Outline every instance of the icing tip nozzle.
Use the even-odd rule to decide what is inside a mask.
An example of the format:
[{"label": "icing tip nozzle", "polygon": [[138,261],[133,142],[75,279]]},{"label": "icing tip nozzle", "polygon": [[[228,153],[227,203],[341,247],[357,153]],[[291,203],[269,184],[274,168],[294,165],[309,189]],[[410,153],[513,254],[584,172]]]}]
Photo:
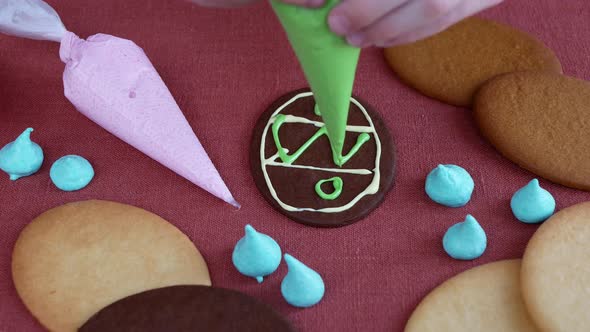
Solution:
[{"label": "icing tip nozzle", "polygon": [[236,201],[236,200],[232,198],[231,200],[227,201],[227,203],[231,204],[233,206],[237,209],[241,209],[241,204]]},{"label": "icing tip nozzle", "polygon": [[531,180],[530,184],[536,186],[536,187],[540,187],[540,185],[539,180],[535,178],[536,179]]}]

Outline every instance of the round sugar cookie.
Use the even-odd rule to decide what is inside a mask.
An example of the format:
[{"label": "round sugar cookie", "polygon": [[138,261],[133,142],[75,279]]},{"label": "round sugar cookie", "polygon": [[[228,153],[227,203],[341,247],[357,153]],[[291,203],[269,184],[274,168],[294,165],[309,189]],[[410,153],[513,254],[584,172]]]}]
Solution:
[{"label": "round sugar cookie", "polygon": [[562,73],[561,64],[552,51],[532,36],[508,26],[488,20],[473,17],[462,21],[435,36],[410,44],[385,49],[385,56],[390,66],[400,79],[423,94],[446,103],[458,106],[470,106],[474,95],[479,87],[488,80],[500,74],[517,71],[532,70]]},{"label": "round sugar cookie", "polygon": [[487,264],[470,269],[444,282],[425,297],[412,314],[405,328],[405,332],[438,332],[442,331],[465,332],[498,332],[533,332],[537,330],[529,317],[521,297],[519,276],[520,275],[521,260],[505,260]]},{"label": "round sugar cookie", "polygon": [[194,331],[221,332],[239,331],[246,332],[289,332],[293,330],[289,322],[270,307],[247,295],[231,290],[213,287],[199,286],[173,286],[148,291],[133,295],[120,300],[101,310],[87,321],[78,331],[83,332],[166,332],[171,331],[175,332]]},{"label": "round sugar cookie", "polygon": [[588,331],[590,326],[590,316],[587,312],[590,308],[590,298],[588,294],[590,282],[590,202],[585,202],[561,210],[540,226],[529,242],[524,255],[521,274],[521,278],[523,297],[532,318],[542,331],[553,332],[575,332]]},{"label": "round sugar cookie", "polygon": [[12,259],[12,275],[17,292],[31,313],[49,330],[63,332],[75,331],[90,317],[106,305],[132,294],[151,289],[180,284],[211,285],[206,263],[189,238],[171,224],[154,214],[139,208],[112,202],[94,200],[66,204],[43,213],[26,226],[16,242]]},{"label": "round sugar cookie", "polygon": [[[277,132],[280,145],[292,155],[320,130],[323,125],[321,116],[315,113],[315,103],[312,92],[305,89],[289,93],[275,101],[260,117],[254,129],[250,152],[250,162],[252,175],[259,190],[267,201],[277,210],[293,220],[308,225],[320,227],[336,227],[348,225],[363,218],[380,205],[393,183],[396,157],[392,139],[386,126],[377,113],[366,104],[352,97],[349,113],[347,130],[343,153],[347,154],[356,143],[359,136],[367,133],[369,138],[352,158],[340,168],[334,164],[329,140],[325,134],[320,136],[291,164],[284,163],[278,155],[279,149],[275,141],[273,126],[278,116],[285,116],[286,120]],[[323,198],[316,192],[318,185],[324,193],[335,196],[328,199]]]},{"label": "round sugar cookie", "polygon": [[474,104],[474,118],[482,134],[500,153],[520,166],[548,180],[570,187],[590,191],[590,120],[590,83],[577,79],[557,74],[530,72],[520,72],[500,76],[485,84],[477,94]]}]

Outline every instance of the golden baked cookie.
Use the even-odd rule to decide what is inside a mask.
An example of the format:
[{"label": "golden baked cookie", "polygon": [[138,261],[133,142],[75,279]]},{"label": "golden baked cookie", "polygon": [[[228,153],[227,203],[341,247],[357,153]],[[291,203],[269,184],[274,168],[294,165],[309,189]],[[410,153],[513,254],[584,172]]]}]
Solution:
[{"label": "golden baked cookie", "polygon": [[523,297],[532,318],[542,331],[553,332],[585,332],[590,330],[590,296],[588,295],[590,282],[590,201],[566,208],[555,214],[539,228],[529,242],[524,255],[521,274]]},{"label": "golden baked cookie", "polygon": [[590,190],[590,83],[558,74],[522,72],[503,75],[485,84],[477,94],[474,105],[474,116],[482,134],[506,157],[522,167],[540,176],[557,183],[577,189]]},{"label": "golden baked cookie", "polygon": [[122,298],[150,289],[181,284],[211,285],[207,264],[188,237],[171,224],[154,214],[136,207],[111,202],[94,200],[67,204],[47,211],[31,222],[20,234],[13,252],[12,273],[17,292],[31,313],[49,330],[63,332],[75,331],[89,318],[104,307]]},{"label": "golden baked cookie", "polygon": [[401,80],[425,95],[450,104],[460,106],[470,106],[474,94],[483,83],[500,74],[525,70],[535,70],[562,73],[561,64],[553,52],[542,43],[528,34],[505,25],[491,21],[473,17],[462,21],[435,36],[410,44],[385,49],[385,56],[389,64]]},{"label": "golden baked cookie", "polygon": [[414,311],[405,328],[405,332],[499,332],[533,332],[537,330],[532,323],[524,306],[520,292],[520,260],[504,260],[479,266],[459,274],[443,283],[426,296]]}]

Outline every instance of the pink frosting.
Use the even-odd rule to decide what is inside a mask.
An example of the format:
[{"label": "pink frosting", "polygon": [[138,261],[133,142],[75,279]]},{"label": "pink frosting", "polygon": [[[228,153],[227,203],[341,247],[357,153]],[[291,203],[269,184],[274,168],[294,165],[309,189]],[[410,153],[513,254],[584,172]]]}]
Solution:
[{"label": "pink frosting", "polygon": [[223,200],[235,206],[239,206],[225,184],[163,81],[141,48],[131,41],[104,34],[99,34],[89,37],[86,41],[67,31],[61,42],[60,57],[66,64],[63,78],[65,95],[80,112],[111,133],[190,181]]}]

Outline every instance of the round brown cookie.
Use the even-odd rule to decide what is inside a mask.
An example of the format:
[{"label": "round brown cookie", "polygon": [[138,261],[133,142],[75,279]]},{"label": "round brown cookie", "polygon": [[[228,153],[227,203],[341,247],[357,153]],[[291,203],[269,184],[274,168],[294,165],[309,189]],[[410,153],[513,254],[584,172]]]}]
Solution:
[{"label": "round brown cookie", "polygon": [[131,206],[105,201],[84,201],[64,205],[45,212],[30,223],[21,233],[15,245],[12,261],[12,273],[17,292],[31,313],[50,331],[75,331],[91,316],[105,306],[119,299],[145,290],[180,284],[194,284],[211,285],[206,263],[189,238],[172,225],[153,213]]},{"label": "round brown cookie", "polygon": [[437,332],[442,331],[465,332],[495,332],[499,331],[508,332],[532,332],[537,330],[529,317],[520,294],[520,260],[505,260],[479,266],[459,274],[443,283],[426,296],[414,311],[405,328],[405,332]]},{"label": "round brown cookie", "polygon": [[527,72],[519,72],[501,76],[484,85],[477,94],[474,105],[474,116],[482,134],[506,157],[522,167],[540,176],[563,185],[584,190],[590,190],[590,120],[590,83],[558,74]]},{"label": "round brown cookie", "polygon": [[[278,135],[282,146],[291,154],[297,150],[323,126],[321,117],[314,113],[315,100],[309,90],[304,89],[289,93],[275,101],[260,117],[254,129],[250,152],[251,169],[256,185],[267,201],[276,209],[291,219],[304,224],[321,227],[335,227],[348,225],[365,217],[381,203],[393,184],[396,158],[392,139],[380,116],[366,104],[353,99],[349,113],[348,124],[350,128],[347,133],[343,151],[345,155],[356,142],[360,132],[368,130],[370,138],[349,161],[339,168],[333,163],[330,144],[326,134],[320,137],[291,165],[285,165],[277,155],[278,149],[274,141],[271,122],[280,114],[293,116],[303,121],[288,121],[281,127]],[[316,193],[315,186],[319,181],[338,177],[342,178],[342,194],[334,200],[323,199]],[[324,183],[321,187],[327,195],[334,191],[333,183]],[[376,193],[369,193],[375,187]]]},{"label": "round brown cookie", "polygon": [[385,56],[391,67],[405,83],[426,95],[449,104],[460,106],[470,106],[474,95],[479,87],[488,80],[500,74],[525,70],[535,70],[562,73],[560,62],[551,50],[530,35],[502,24],[474,17],[467,19],[432,37],[410,44],[385,49]]},{"label": "round brown cookie", "polygon": [[565,331],[569,332],[588,331],[590,326],[590,316],[588,312],[590,305],[590,299],[588,292],[590,281],[590,271],[589,267],[590,253],[590,202],[586,202],[562,210],[541,225],[529,242],[524,255],[521,274],[523,297],[532,318],[541,330],[550,332]]},{"label": "round brown cookie", "polygon": [[91,318],[80,328],[79,332],[166,332],[170,331],[181,332],[205,331],[210,332],[239,331],[266,332],[288,332],[293,330],[288,321],[268,306],[251,297],[232,290],[212,287],[198,286],[174,286],[147,291],[124,298],[104,308]]}]

